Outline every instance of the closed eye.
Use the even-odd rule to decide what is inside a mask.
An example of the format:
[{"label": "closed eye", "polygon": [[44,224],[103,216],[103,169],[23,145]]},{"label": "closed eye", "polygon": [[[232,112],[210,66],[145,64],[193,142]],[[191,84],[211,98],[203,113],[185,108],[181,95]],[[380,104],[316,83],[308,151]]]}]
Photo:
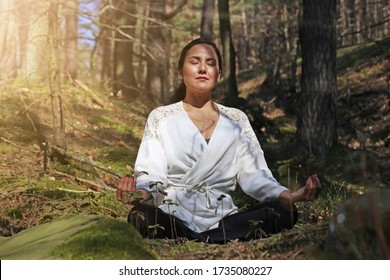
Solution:
[{"label": "closed eye", "polygon": [[217,64],[215,59],[208,59],[207,62],[208,65],[211,66],[216,66],[216,64]]},{"label": "closed eye", "polygon": [[199,61],[194,59],[190,59],[192,60],[189,60],[189,63],[194,65],[199,63]]},{"label": "closed eye", "polygon": [[[193,56],[195,57],[190,57],[188,61],[189,63],[194,64],[200,63],[201,60],[203,60],[199,57]],[[206,61],[207,65],[212,66],[216,66],[217,64],[216,60],[213,58],[207,58]]]}]

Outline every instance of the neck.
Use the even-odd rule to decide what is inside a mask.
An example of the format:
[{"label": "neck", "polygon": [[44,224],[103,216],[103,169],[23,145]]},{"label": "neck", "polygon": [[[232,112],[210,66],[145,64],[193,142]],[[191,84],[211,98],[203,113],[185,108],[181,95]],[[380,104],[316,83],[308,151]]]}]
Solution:
[{"label": "neck", "polygon": [[213,103],[211,99],[211,94],[209,94],[202,96],[195,96],[187,94],[183,100],[183,103],[192,107],[198,108],[199,109],[213,107]]}]

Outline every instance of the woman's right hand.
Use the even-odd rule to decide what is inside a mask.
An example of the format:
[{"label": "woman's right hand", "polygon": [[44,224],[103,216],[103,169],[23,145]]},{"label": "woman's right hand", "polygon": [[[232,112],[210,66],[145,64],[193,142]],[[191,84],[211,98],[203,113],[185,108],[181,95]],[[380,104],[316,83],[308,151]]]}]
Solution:
[{"label": "woman's right hand", "polygon": [[124,203],[133,205],[144,202],[148,200],[152,197],[150,192],[144,189],[136,189],[136,182],[132,177],[128,176],[123,176],[120,180],[118,184],[117,191],[117,195],[116,195],[118,200],[123,202]]}]

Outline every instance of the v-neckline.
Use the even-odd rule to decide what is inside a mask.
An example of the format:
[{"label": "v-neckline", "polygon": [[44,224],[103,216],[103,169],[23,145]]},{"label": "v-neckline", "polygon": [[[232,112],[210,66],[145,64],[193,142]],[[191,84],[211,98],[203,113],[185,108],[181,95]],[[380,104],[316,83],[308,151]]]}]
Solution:
[{"label": "v-neckline", "polygon": [[207,145],[209,145],[216,131],[221,118],[221,113],[219,108],[217,104],[213,102],[213,103],[216,107],[218,111],[218,118],[215,125],[210,137],[206,138],[205,137],[201,132],[194,122],[191,118],[189,114],[185,109],[184,106],[183,101],[181,101],[181,107],[186,116],[189,121],[193,126],[196,130],[198,134],[200,134],[201,137]]}]

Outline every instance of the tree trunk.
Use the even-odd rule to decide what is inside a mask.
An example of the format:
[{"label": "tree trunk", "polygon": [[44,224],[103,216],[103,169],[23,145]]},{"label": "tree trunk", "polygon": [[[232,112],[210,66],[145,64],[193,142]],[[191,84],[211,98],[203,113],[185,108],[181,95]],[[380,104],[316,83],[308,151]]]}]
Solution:
[{"label": "tree trunk", "polygon": [[[300,47],[299,36],[298,37],[294,36],[292,39],[291,48],[291,56],[292,58],[290,70],[290,78],[288,79],[289,89],[289,93],[294,95],[295,96],[296,96],[297,90],[297,78],[298,60],[301,55],[300,51]],[[290,14],[294,14],[293,20],[295,19],[296,23],[297,21],[298,23],[301,16],[301,9],[299,4],[298,6],[294,7],[294,10],[290,10]],[[294,28],[290,28],[294,30],[296,29]]]},{"label": "tree trunk", "polygon": [[215,0],[203,0],[202,12],[201,25],[201,30],[200,37],[203,38],[210,40],[213,40],[213,20],[214,12]]},{"label": "tree trunk", "polygon": [[12,30],[16,25],[15,19],[12,15],[11,11],[12,7],[12,0],[4,0],[0,2],[0,80],[7,80],[13,76],[15,76],[16,70],[16,42],[15,33],[16,29]]},{"label": "tree trunk", "polygon": [[136,17],[132,15],[136,14],[136,3],[132,1],[115,0],[115,4],[114,18],[116,23],[117,23],[115,35],[114,52],[114,67],[113,90],[116,95],[121,90],[125,96],[134,97],[134,90],[137,86],[136,80],[134,72],[133,53],[134,38],[136,22]]},{"label": "tree trunk", "polygon": [[[384,16],[384,18],[385,22],[383,27],[384,31],[384,37],[386,37],[390,35],[390,5],[385,3],[384,4],[383,10]],[[388,0],[387,3],[389,3]]]},{"label": "tree trunk", "polygon": [[223,71],[224,85],[224,91],[226,95],[227,100],[233,100],[238,98],[238,92],[236,78],[236,55],[232,37],[229,8],[229,2],[224,0],[218,0],[218,8],[221,40],[223,52],[224,67]]},{"label": "tree trunk", "polygon": [[[377,21],[374,23],[383,23],[384,21],[384,4],[378,1],[376,3],[377,17]],[[384,24],[382,24],[375,29],[377,29],[376,38],[383,38],[385,33],[384,30]]]},{"label": "tree trunk", "polygon": [[356,40],[354,41],[358,44],[360,44],[363,42],[362,37],[362,15],[361,13],[362,9],[361,4],[361,0],[355,0],[354,6],[355,24]]},{"label": "tree trunk", "polygon": [[[100,10],[105,12],[100,14],[99,19],[103,26],[101,29],[99,39],[100,48],[99,51],[98,59],[100,73],[100,77],[102,85],[103,86],[106,80],[113,81],[113,40],[110,38],[114,38],[114,30],[113,32],[114,27],[110,27],[112,21],[113,15],[110,9],[105,8],[109,5],[108,0],[103,0],[101,3],[101,8]],[[98,42],[95,43],[98,44]]]},{"label": "tree trunk", "polygon": [[340,40],[340,46],[344,46],[350,44],[349,35],[343,35],[349,33],[348,13],[348,9],[347,2],[349,0],[339,0],[340,2],[339,6],[340,24],[340,31],[341,35]]},{"label": "tree trunk", "polygon": [[66,29],[65,36],[65,70],[71,79],[77,79],[77,73],[78,51],[78,0],[67,0],[65,8],[65,31]]},{"label": "tree trunk", "polygon": [[[27,3],[22,9],[29,9],[27,13],[29,14],[28,38],[26,48],[26,53],[23,64],[22,72],[25,78],[30,82],[38,82],[45,81],[47,76],[47,56],[48,48],[47,44],[48,24],[48,20],[47,13],[50,0],[43,0],[41,1],[35,1],[32,3]],[[19,18],[23,17],[22,13]]]},{"label": "tree trunk", "polygon": [[323,156],[335,144],[337,139],[336,128],[336,110],[335,101],[337,93],[336,72],[336,0],[303,0],[303,18],[301,30],[302,58],[301,94],[300,99],[300,110],[297,123],[297,139],[309,156]]},{"label": "tree trunk", "polygon": [[[59,44],[60,40],[59,29],[59,6],[60,0],[50,0],[50,3],[48,13],[48,29],[47,40],[49,48],[49,77],[52,109],[53,125],[53,145],[66,150],[65,135],[65,129],[61,96],[62,95],[59,60]],[[61,162],[63,159],[62,155],[55,155]]]},{"label": "tree trunk", "polygon": [[153,97],[155,101],[162,103],[168,102],[170,99],[169,69],[170,61],[170,56],[172,37],[171,30],[167,27],[165,25],[170,23],[171,19],[178,13],[187,2],[187,0],[181,0],[174,9],[170,0],[149,0],[149,17],[154,19],[148,22],[147,35],[148,56],[147,61],[147,73],[146,86],[147,90]]},{"label": "tree trunk", "polygon": [[139,13],[143,15],[143,16],[138,23],[137,34],[137,38],[139,38],[140,43],[138,46],[138,57],[136,57],[136,61],[138,65],[136,72],[135,72],[138,83],[138,86],[142,88],[146,88],[145,83],[146,85],[147,65],[147,60],[145,60],[146,54],[146,49],[144,46],[147,41],[147,31],[148,22],[147,17],[148,19],[148,13],[149,9],[147,5],[142,5],[137,9]]},{"label": "tree trunk", "polygon": [[242,38],[239,42],[238,61],[239,69],[243,69],[243,70],[252,68],[251,61],[251,51],[249,34],[248,27],[248,22],[245,4],[245,0],[241,0],[241,6],[242,4],[241,13],[241,19],[242,35],[241,33]]},{"label": "tree trunk", "polygon": [[0,61],[1,61],[3,57],[5,52],[8,32],[8,25],[10,20],[11,10],[11,0],[2,0],[2,2],[0,2]]},{"label": "tree trunk", "polygon": [[[172,62],[171,55],[172,57],[171,49],[173,39],[172,36],[172,29],[167,27],[166,32],[166,38],[164,43],[165,47],[165,53],[167,57],[167,63],[165,66],[165,70],[167,74],[166,87],[165,85],[167,92],[166,90],[167,95],[165,96],[164,97],[164,101],[170,100],[172,98],[171,93],[173,91],[174,87],[174,82],[173,82],[177,76],[177,69],[175,66],[171,67]],[[174,4],[176,0],[166,0],[165,13],[166,16],[171,14],[171,16],[165,18],[165,21],[168,26],[174,24],[173,15],[175,8]]]},{"label": "tree trunk", "polygon": [[363,43],[366,39],[368,34],[368,29],[369,23],[367,19],[367,13],[368,15],[367,8],[367,1],[365,0],[361,2],[361,11],[360,13],[362,25],[362,31]]},{"label": "tree trunk", "polygon": [[169,90],[167,82],[168,74],[165,67],[169,62],[168,58],[165,52],[166,50],[165,42],[166,36],[166,31],[162,24],[163,24],[163,16],[165,13],[165,0],[150,0],[150,18],[156,19],[152,21],[149,21],[148,26],[147,42],[149,54],[147,64],[147,76],[146,85],[147,89],[152,95],[155,101],[163,103],[165,101],[169,99]]}]

